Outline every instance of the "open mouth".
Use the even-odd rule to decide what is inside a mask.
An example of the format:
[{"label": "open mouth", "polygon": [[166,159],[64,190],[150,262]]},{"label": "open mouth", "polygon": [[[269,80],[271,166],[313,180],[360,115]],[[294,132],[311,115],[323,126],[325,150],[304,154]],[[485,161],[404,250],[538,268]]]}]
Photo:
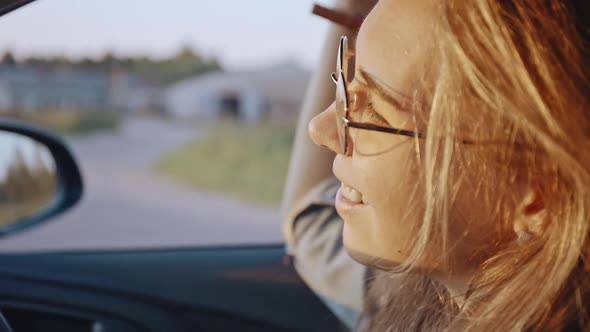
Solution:
[{"label": "open mouth", "polygon": [[355,189],[343,183],[342,186],[342,191],[341,189],[342,196],[352,203],[357,204],[365,204],[362,193]]}]

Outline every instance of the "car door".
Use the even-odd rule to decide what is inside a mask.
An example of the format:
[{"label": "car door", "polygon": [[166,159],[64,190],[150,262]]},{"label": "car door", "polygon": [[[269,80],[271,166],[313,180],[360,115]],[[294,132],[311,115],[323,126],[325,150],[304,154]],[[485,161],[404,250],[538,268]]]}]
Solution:
[{"label": "car door", "polygon": [[[57,69],[55,57],[46,64],[31,57],[27,61],[5,51],[1,71],[0,108],[12,105],[11,114],[53,129],[54,121],[36,122],[35,114],[60,114],[59,121],[74,122],[84,134],[67,132],[63,135],[80,164],[87,191],[81,203],[71,211],[46,224],[0,240],[0,308],[14,331],[337,331],[345,328],[297,275],[290,260],[285,255],[276,206],[270,210],[265,204],[249,204],[240,199],[216,191],[195,193],[169,178],[153,180],[152,166],[161,160],[153,153],[182,149],[183,145],[202,138],[197,131],[214,125],[163,114],[158,107],[151,108],[153,94],[163,94],[162,100],[177,98],[167,106],[172,109],[187,101],[179,97],[187,86],[192,89],[187,100],[206,90],[205,100],[219,85],[228,86],[215,105],[222,105],[230,123],[254,121],[271,113],[275,122],[292,115],[299,106],[289,99],[297,90],[301,100],[309,76],[288,66],[269,67],[259,71],[239,71],[230,75],[216,70],[214,61],[206,64],[211,71],[206,82],[177,74],[173,67],[158,84],[150,85],[132,75],[124,75],[113,64],[120,55],[106,54],[100,63],[109,65],[107,74],[93,74],[92,66],[100,60],[88,60],[83,71],[78,68],[85,60],[78,59],[74,66],[65,59]],[[6,21],[0,39],[8,48],[12,31],[24,31],[21,38],[42,34],[42,39],[56,38],[43,22],[51,22],[66,34],[86,29],[85,22],[67,23],[81,3],[77,0],[60,6],[57,1],[45,0],[23,7],[33,1],[2,0],[0,14],[16,13],[0,17],[0,26]],[[75,118],[98,103],[101,108],[107,95],[114,100],[131,85],[137,89],[119,98],[124,123],[114,125],[113,113],[102,112],[97,121],[89,123]],[[255,85],[272,92],[278,77],[289,77],[291,93],[286,97],[264,99],[250,88]],[[99,1],[85,3],[89,17],[102,16],[116,24],[118,10],[126,6],[112,3],[107,12],[98,12]],[[138,12],[128,11],[122,17],[133,28],[134,18],[148,20]],[[113,126],[110,137],[98,130],[86,135],[97,123],[105,127]],[[123,107],[138,108],[138,104],[150,109],[140,114],[127,114]],[[182,49],[178,59],[198,59],[191,49]],[[262,139],[276,141],[286,131],[280,128]],[[56,7],[54,17],[42,22],[52,5]],[[137,66],[164,62],[143,59]],[[273,111],[277,104],[292,111]],[[276,200],[272,191],[260,195]],[[159,83],[166,84],[166,92],[160,91]],[[200,159],[214,160],[205,153]],[[214,10],[202,2],[203,10]],[[136,2],[139,11],[144,3]],[[60,113],[55,108],[68,109]]]},{"label": "car door", "polygon": [[0,258],[0,307],[15,331],[278,331],[310,331],[341,330],[340,324],[298,277],[291,267],[283,264],[283,246],[262,246],[158,250],[43,253],[31,254],[3,254]]}]

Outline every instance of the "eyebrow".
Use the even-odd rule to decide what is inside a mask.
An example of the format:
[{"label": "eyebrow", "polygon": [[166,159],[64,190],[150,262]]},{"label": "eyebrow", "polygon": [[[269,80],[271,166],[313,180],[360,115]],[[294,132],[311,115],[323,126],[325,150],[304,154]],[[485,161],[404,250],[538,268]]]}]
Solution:
[{"label": "eyebrow", "polygon": [[399,95],[405,99],[409,99],[409,97],[405,95],[382,83],[378,82],[379,80],[371,76],[368,72],[361,68],[359,68],[359,74],[361,78],[366,84],[368,88],[373,89],[378,92],[379,96],[392,105],[400,110],[405,111],[409,111],[407,107],[405,107],[403,102],[394,96],[393,93]]}]

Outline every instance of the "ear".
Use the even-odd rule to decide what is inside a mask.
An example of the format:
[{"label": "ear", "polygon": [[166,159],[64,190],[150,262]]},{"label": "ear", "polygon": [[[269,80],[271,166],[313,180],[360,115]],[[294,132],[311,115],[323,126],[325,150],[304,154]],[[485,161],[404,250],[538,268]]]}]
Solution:
[{"label": "ear", "polygon": [[543,234],[547,226],[547,214],[546,205],[541,194],[537,189],[529,188],[525,193],[516,211],[514,225],[514,230],[517,235],[523,234],[527,234],[530,236],[539,236]]}]

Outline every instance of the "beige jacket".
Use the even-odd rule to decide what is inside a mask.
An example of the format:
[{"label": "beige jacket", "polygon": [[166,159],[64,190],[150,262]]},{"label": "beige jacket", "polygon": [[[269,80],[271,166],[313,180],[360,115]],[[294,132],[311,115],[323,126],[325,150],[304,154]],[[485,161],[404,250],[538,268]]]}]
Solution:
[{"label": "beige jacket", "polygon": [[351,259],[342,244],[342,233],[343,223],[335,209],[335,195],[341,183],[335,178],[331,177],[321,182],[313,188],[287,217],[283,225],[283,231],[287,244],[287,254],[294,256],[294,265],[297,271],[310,288],[317,293],[343,322],[351,328],[357,325],[358,316],[362,311],[366,285],[367,268]]}]

